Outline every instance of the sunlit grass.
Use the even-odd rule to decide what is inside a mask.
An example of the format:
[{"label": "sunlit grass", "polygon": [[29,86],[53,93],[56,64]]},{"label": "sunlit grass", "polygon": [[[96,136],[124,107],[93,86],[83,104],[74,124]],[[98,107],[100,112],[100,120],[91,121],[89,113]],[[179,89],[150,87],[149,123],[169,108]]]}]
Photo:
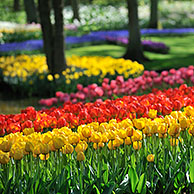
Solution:
[{"label": "sunlit grass", "polygon": [[[155,41],[162,42],[171,48],[170,49],[169,54],[159,54],[155,53],[145,52],[145,55],[151,60],[143,63],[145,67],[145,69],[150,70],[158,70],[174,68],[179,68],[183,66],[185,66],[194,65],[194,44],[193,46],[194,39],[194,35],[189,35],[191,36],[184,36],[152,37],[146,37],[146,39],[151,39],[149,40]],[[86,56],[91,56],[95,55],[104,56],[120,57],[123,56],[124,52],[125,52],[126,48],[122,46],[114,45],[102,44],[104,45],[89,46],[74,48],[66,51],[66,55],[69,56],[73,55]]]}]

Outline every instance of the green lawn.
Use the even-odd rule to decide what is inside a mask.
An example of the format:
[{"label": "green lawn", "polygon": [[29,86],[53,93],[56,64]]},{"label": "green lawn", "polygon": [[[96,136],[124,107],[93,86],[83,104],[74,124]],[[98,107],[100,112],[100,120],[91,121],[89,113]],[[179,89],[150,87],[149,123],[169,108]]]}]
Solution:
[{"label": "green lawn", "polygon": [[98,45],[86,46],[77,48],[73,48],[69,50],[66,51],[66,56],[78,55],[79,56],[110,56],[115,57],[117,58],[122,56],[122,53],[123,55],[125,51],[125,47],[119,46],[118,45],[102,44],[103,45]]},{"label": "green lawn", "polygon": [[[158,70],[174,68],[178,68],[184,66],[194,65],[194,35],[190,35],[188,36],[184,36],[152,37],[146,37],[146,39],[149,39],[153,41],[159,41],[164,43],[170,47],[170,49],[169,54],[159,54],[147,52],[145,52],[145,54],[151,61],[142,63],[145,65],[145,69],[150,70]],[[73,55],[86,56],[93,56],[97,55],[100,56],[105,56],[120,57],[124,54],[125,50],[125,47],[114,45],[103,44],[103,45],[88,46],[76,48],[71,49],[66,51],[66,55],[69,56]]]}]

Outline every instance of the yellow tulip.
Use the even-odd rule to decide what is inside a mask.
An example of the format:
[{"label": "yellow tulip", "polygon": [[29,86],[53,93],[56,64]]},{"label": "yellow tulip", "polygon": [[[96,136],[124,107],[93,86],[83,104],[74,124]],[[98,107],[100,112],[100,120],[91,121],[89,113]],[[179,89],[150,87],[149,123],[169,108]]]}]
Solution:
[{"label": "yellow tulip", "polygon": [[126,130],[122,129],[118,131],[118,135],[121,139],[125,139],[127,136]]},{"label": "yellow tulip", "polygon": [[9,162],[10,158],[9,157],[9,153],[6,153],[1,151],[0,154],[0,164],[7,164]]},{"label": "yellow tulip", "polygon": [[142,146],[142,143],[140,141],[137,141],[133,142],[133,148],[136,150],[140,150]]},{"label": "yellow tulip", "polygon": [[187,127],[188,129],[189,124],[189,120],[185,117],[183,117],[179,119],[179,122],[182,130],[186,129]]},{"label": "yellow tulip", "polygon": [[180,133],[180,128],[181,130],[180,125],[179,123],[174,123],[172,124],[171,124],[168,130],[168,134],[173,137],[178,137]]},{"label": "yellow tulip", "polygon": [[44,155],[46,154],[40,154],[39,157],[41,160],[48,160],[49,158],[49,154]]},{"label": "yellow tulip", "polygon": [[159,134],[163,134],[167,133],[167,125],[164,123],[160,123],[162,124],[159,124],[158,128],[158,132]]},{"label": "yellow tulip", "polygon": [[41,149],[41,154],[45,154],[44,155],[49,153],[50,149],[49,150],[49,145],[47,144],[42,144]]},{"label": "yellow tulip", "polygon": [[100,134],[98,133],[93,133],[92,137],[92,141],[93,143],[97,143],[101,142],[102,138]]},{"label": "yellow tulip", "polygon": [[79,134],[75,133],[74,132],[71,136],[70,134],[68,139],[70,144],[75,144],[79,143],[80,139],[80,138]]},{"label": "yellow tulip", "polygon": [[194,124],[190,125],[188,132],[190,136],[194,136]]},{"label": "yellow tulip", "polygon": [[155,155],[153,154],[149,154],[147,157],[147,161],[150,162],[154,162]]},{"label": "yellow tulip", "polygon": [[127,145],[131,145],[132,144],[130,136],[129,138],[128,136],[125,140],[125,144]]},{"label": "yellow tulip", "polygon": [[138,129],[140,130],[144,128],[145,126],[145,120],[143,119],[134,119],[133,122],[134,122],[134,126]]},{"label": "yellow tulip", "polygon": [[33,150],[34,146],[32,142],[28,141],[27,143],[26,141],[25,150],[27,152],[33,152]]},{"label": "yellow tulip", "polygon": [[34,128],[25,128],[23,131],[24,135],[29,135],[33,133],[34,133]]},{"label": "yellow tulip", "polygon": [[82,130],[82,135],[86,138],[87,138],[91,137],[92,133],[91,128],[86,126],[86,128],[85,126]]},{"label": "yellow tulip", "polygon": [[11,148],[11,144],[10,141],[9,141],[5,139],[1,142],[0,146],[0,150],[1,150],[5,152],[9,152]]},{"label": "yellow tulip", "polygon": [[78,154],[78,152],[83,152],[84,150],[83,146],[81,145],[83,144],[78,143],[76,147],[75,146],[75,150]]},{"label": "yellow tulip", "polygon": [[59,136],[54,136],[53,139],[53,144],[56,150],[57,150],[63,147],[64,143],[63,138]]},{"label": "yellow tulip", "polygon": [[139,130],[134,130],[133,132],[132,141],[135,142],[133,141],[138,141],[142,140],[143,136],[142,137],[142,132]]},{"label": "yellow tulip", "polygon": [[157,110],[151,109],[150,109],[148,113],[148,116],[152,119],[156,118],[157,114]]},{"label": "yellow tulip", "polygon": [[80,161],[84,161],[85,160],[85,156],[83,152],[78,152],[77,155],[77,160]]},{"label": "yellow tulip", "polygon": [[13,154],[13,158],[16,160],[21,160],[23,157],[23,150],[22,150],[18,148],[18,149],[15,150]]},{"label": "yellow tulip", "polygon": [[63,149],[63,153],[68,154],[69,154],[73,153],[74,149],[72,145],[68,143],[69,144],[64,145]]}]

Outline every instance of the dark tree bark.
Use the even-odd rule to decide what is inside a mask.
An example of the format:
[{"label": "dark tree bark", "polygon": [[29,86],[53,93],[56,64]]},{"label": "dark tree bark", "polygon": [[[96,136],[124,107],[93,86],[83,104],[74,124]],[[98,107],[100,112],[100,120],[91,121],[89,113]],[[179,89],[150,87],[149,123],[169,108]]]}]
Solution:
[{"label": "dark tree bark", "polygon": [[[63,0],[52,0],[52,2],[48,0],[38,0],[40,21],[42,30],[44,47],[44,51],[45,51],[48,68],[51,74],[60,73],[66,68],[66,63],[64,53],[64,28],[63,21]],[[52,25],[50,17],[51,7],[52,4],[53,6],[55,18],[55,23],[56,24]]]},{"label": "dark tree bark", "polygon": [[127,59],[135,60],[140,62],[141,61],[146,60],[148,59],[144,56],[141,42],[141,38],[139,25],[138,18],[138,5],[137,0],[127,0],[128,9],[129,27],[129,42],[127,46],[127,50],[124,56],[123,57]]},{"label": "dark tree bark", "polygon": [[49,0],[40,0],[38,1],[39,7],[39,14],[41,26],[43,38],[44,47],[44,51],[45,51],[48,68],[52,73],[52,63],[53,65],[52,56],[53,50],[54,50],[52,46],[53,46],[53,31],[51,22],[50,17],[50,13],[51,9],[50,5]]},{"label": "dark tree bark", "polygon": [[64,5],[63,4],[63,0],[52,0],[53,4],[54,13],[55,17],[54,35],[54,61],[53,72],[56,73],[61,72],[64,70],[66,62],[65,63],[64,46],[64,30],[63,13],[63,9]]},{"label": "dark tree bark", "polygon": [[73,13],[73,20],[76,19],[80,21],[79,12],[79,5],[78,0],[71,0],[71,2]]},{"label": "dark tree bark", "polygon": [[157,30],[158,26],[158,0],[150,0],[150,19],[148,27],[151,28],[156,28]]},{"label": "dark tree bark", "polygon": [[20,0],[14,0],[13,10],[15,11],[19,11],[20,9]]},{"label": "dark tree bark", "polygon": [[36,23],[38,22],[37,15],[37,11],[36,6],[34,0],[24,0],[24,5],[26,13],[27,23],[34,23],[32,22]]}]

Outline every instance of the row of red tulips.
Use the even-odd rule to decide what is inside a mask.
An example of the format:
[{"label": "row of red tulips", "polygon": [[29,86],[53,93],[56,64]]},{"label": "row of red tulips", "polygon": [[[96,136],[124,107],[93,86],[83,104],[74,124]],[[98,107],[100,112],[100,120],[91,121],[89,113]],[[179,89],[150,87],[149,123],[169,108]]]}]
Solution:
[{"label": "row of red tulips", "polygon": [[42,99],[38,102],[42,105],[47,106],[51,106],[58,103],[62,103],[70,101],[74,103],[79,101],[86,102],[87,100],[91,101],[95,101],[97,99],[101,99],[104,97],[111,98],[113,95],[120,96],[140,93],[155,87],[160,87],[160,89],[165,88],[170,86],[171,87],[183,84],[185,83],[190,84],[190,83],[194,84],[194,66],[189,66],[188,68],[184,67],[177,70],[173,69],[168,71],[164,71],[160,74],[154,71],[144,71],[144,74],[142,76],[133,79],[131,78],[125,81],[124,80],[123,76],[118,76],[115,80],[111,80],[111,81],[107,78],[104,79],[101,86],[99,86],[96,84],[92,84],[85,87],[79,83],[77,86],[77,92],[69,94],[68,93],[64,93],[60,91],[56,92],[56,97],[51,98],[47,99]]},{"label": "row of red tulips", "polygon": [[64,104],[63,107],[46,109],[44,110],[36,111],[33,107],[29,107],[24,110],[22,110],[20,114],[10,115],[0,115],[0,135],[4,135],[8,133],[13,133],[21,131],[26,128],[33,128],[37,131],[41,131],[48,130],[54,128],[60,128],[66,126],[74,128],[82,124],[90,123],[95,121],[102,122],[106,122],[112,119],[123,120],[127,118],[133,119],[134,118],[145,117],[149,117],[148,113],[151,108],[157,110],[157,116],[162,117],[161,115],[165,115],[169,114],[174,110],[180,110],[182,107],[192,105],[190,106],[194,106],[194,87],[188,87],[184,84],[178,88],[165,90],[162,91],[154,88],[152,93],[151,93],[140,96],[126,96],[113,100],[97,101],[93,103],[88,103],[84,104],[81,102],[74,104],[70,102]]}]

